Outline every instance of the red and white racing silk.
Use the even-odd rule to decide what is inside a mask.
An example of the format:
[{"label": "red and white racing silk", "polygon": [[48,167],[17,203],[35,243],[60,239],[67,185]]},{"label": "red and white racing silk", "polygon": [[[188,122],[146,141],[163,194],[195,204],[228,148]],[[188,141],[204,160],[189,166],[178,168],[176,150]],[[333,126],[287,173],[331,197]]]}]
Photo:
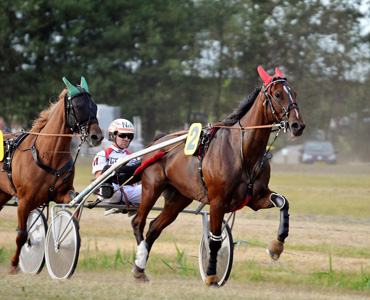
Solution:
[{"label": "red and white racing silk", "polygon": [[[95,175],[95,173],[102,170],[107,165],[112,165],[117,162],[118,159],[125,157],[131,154],[128,150],[123,150],[112,144],[110,147],[98,152],[94,158],[92,166],[92,174]],[[133,185],[126,185],[122,187],[130,202],[137,206],[141,203],[141,184],[135,184]],[[118,191],[109,199],[101,199],[105,202],[113,204],[125,204],[125,200],[120,190],[117,190],[119,187],[119,185],[113,183],[114,190]],[[126,165],[129,166],[141,160],[140,158],[136,158],[129,161]]]},{"label": "red and white racing silk", "polygon": [[[112,144],[110,147],[105,149],[98,152],[94,158],[92,168],[92,173],[94,176],[97,171],[102,171],[105,166],[108,165],[112,165],[118,161],[118,159],[125,157],[131,154],[129,151],[121,149]],[[129,166],[135,163],[140,160],[140,158],[136,158],[130,161],[125,165]]]}]

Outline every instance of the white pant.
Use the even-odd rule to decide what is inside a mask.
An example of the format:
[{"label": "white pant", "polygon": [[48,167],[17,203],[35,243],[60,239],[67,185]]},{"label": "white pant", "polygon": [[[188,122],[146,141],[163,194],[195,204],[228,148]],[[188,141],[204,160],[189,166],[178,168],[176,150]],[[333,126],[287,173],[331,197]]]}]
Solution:
[{"label": "white pant", "polygon": [[[130,185],[126,185],[122,187],[124,191],[127,196],[128,200],[136,206],[140,206],[139,205],[141,201],[142,187],[141,183],[137,185],[132,186]],[[121,191],[121,189],[114,193],[114,195],[110,198],[104,199],[106,198],[100,199],[104,201],[103,202],[111,204],[126,204],[126,201],[124,196]],[[114,190],[118,189],[120,185],[116,184],[113,183],[113,186]]]}]

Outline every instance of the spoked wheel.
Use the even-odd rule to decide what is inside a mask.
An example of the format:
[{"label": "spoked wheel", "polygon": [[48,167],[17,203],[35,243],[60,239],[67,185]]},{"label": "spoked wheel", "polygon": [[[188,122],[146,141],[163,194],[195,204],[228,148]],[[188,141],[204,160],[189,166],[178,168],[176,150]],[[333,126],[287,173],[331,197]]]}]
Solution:
[{"label": "spoked wheel", "polygon": [[[224,222],[224,229],[222,233],[222,243],[221,247],[218,252],[217,261],[217,272],[216,274],[219,279],[218,285],[221,286],[225,284],[231,272],[232,265],[233,261],[233,240],[231,230],[229,226]],[[199,266],[202,279],[205,283],[207,276],[206,271],[208,266],[209,260],[209,250],[208,241],[204,237],[204,235],[202,235],[199,248]]]},{"label": "spoked wheel", "polygon": [[19,264],[22,271],[24,273],[35,275],[40,273],[45,263],[45,238],[47,230],[47,221],[44,215],[41,210],[37,209],[31,211],[28,217],[27,222],[27,227],[28,237],[26,242],[22,248],[19,259],[20,259]]},{"label": "spoked wheel", "polygon": [[54,223],[50,227],[47,234],[45,252],[47,268],[50,276],[54,279],[67,279],[71,277],[76,267],[78,260],[80,245],[80,240],[77,221],[72,216],[72,212],[65,210],[61,210],[56,213]]}]

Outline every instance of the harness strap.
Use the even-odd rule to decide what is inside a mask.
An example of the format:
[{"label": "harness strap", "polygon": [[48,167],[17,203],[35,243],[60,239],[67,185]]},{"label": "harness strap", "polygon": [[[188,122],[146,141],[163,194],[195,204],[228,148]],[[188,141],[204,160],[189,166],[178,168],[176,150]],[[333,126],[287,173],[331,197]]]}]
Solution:
[{"label": "harness strap", "polygon": [[263,156],[256,166],[253,168],[251,174],[249,171],[246,165],[246,160],[244,156],[243,148],[244,132],[245,131],[242,127],[239,119],[238,123],[241,133],[241,158],[242,164],[246,173],[249,178],[249,183],[246,197],[240,206],[230,211],[234,212],[242,208],[248,204],[251,199],[253,195],[253,185],[255,180],[256,180],[258,173],[266,160],[268,159],[267,156],[272,146],[276,140],[278,136],[281,129],[284,128],[285,130],[285,125],[284,121],[282,121],[276,134],[274,139],[265,152]]},{"label": "harness strap", "polygon": [[33,158],[36,164],[41,168],[47,172],[58,177],[64,173],[74,164],[74,160],[72,158],[60,169],[59,170],[55,170],[41,163],[38,159],[38,152],[35,145],[38,136],[36,136],[31,147],[30,147]]},{"label": "harness strap", "polygon": [[[45,171],[55,176],[55,178],[52,185],[49,189],[48,198],[48,202],[50,202],[51,201],[53,197],[53,193],[57,191],[61,186],[61,185],[65,183],[72,174],[73,172],[73,167],[75,164],[75,159],[74,161],[72,157],[60,170],[55,170],[41,163],[38,159],[38,152],[35,145],[38,135],[37,135],[34,140],[32,146],[28,149],[30,149],[34,160],[37,165],[38,166]],[[67,174],[63,179],[60,185],[55,189],[55,186],[60,176],[66,172],[68,170],[69,170]],[[80,146],[77,154],[76,158],[76,160],[80,149]]]},{"label": "harness strap", "polygon": [[132,205],[133,208],[138,208],[138,206],[137,206],[133,203],[130,202],[126,193],[125,193],[123,188],[121,187],[120,186],[120,190],[125,199],[127,209],[128,207],[129,209]]},{"label": "harness strap", "polygon": [[38,153],[36,147],[32,146],[31,149],[32,155],[35,162],[38,166],[47,172],[58,177],[67,171],[74,163],[74,161],[72,157],[61,169],[57,170],[55,170],[41,163],[38,159]]},{"label": "harness strap", "polygon": [[208,188],[205,182],[202,170],[202,162],[204,158],[204,156],[200,156],[200,163],[199,168],[198,168],[202,184],[207,193],[208,193]]},{"label": "harness strap", "polygon": [[205,182],[204,175],[203,177],[202,164],[203,160],[208,150],[210,143],[212,139],[216,133],[220,128],[221,127],[215,126],[211,128],[209,133],[207,134],[202,134],[197,156],[199,160],[199,167],[198,169],[200,176],[202,184],[207,193],[208,193],[208,188]]},{"label": "harness strap", "polygon": [[245,207],[250,201],[252,197],[253,188],[253,184],[249,184],[248,187],[246,196],[244,200],[241,205],[231,210],[232,213],[237,211]]},{"label": "harness strap", "polygon": [[13,158],[15,151],[22,142],[28,135],[27,133],[23,133],[15,139],[8,139],[4,141],[4,143],[6,147],[6,149],[4,157],[4,162],[2,171],[6,172],[8,176],[8,178],[15,193],[17,193],[12,177],[12,166],[11,166]]}]

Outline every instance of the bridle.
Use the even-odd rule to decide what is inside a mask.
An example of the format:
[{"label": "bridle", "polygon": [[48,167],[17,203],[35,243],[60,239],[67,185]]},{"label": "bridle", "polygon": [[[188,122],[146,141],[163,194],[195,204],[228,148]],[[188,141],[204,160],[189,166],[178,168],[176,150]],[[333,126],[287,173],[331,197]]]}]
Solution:
[{"label": "bridle", "polygon": [[[31,150],[32,155],[35,162],[39,167],[50,174],[55,176],[52,186],[49,188],[48,203],[52,200],[53,196],[58,190],[70,177],[72,175],[77,158],[82,145],[88,136],[88,129],[91,124],[98,123],[96,115],[97,113],[97,106],[93,101],[90,94],[83,88],[77,85],[77,89],[81,92],[71,96],[65,95],[64,99],[66,127],[70,129],[74,133],[80,132],[80,138],[81,140],[75,159],[72,158],[64,165],[60,169],[56,170],[40,162],[38,158],[38,152],[36,148],[36,141],[39,135],[36,136],[31,147],[25,149],[20,151]],[[62,182],[56,187],[56,184],[59,178],[66,173],[68,173],[62,178]]]},{"label": "bridle", "polygon": [[[261,90],[265,96],[265,100],[263,101],[263,105],[266,109],[266,117],[269,124],[276,123],[288,123],[289,115],[290,110],[295,109],[297,115],[299,108],[292,94],[291,89],[287,82],[286,78],[276,77],[266,86],[266,88],[264,84]],[[283,84],[283,89],[289,95],[289,100],[287,106],[283,107],[279,102],[272,94],[272,86],[279,82]],[[274,107],[274,103],[282,113],[280,117],[278,115]],[[273,122],[270,121],[268,112],[268,108],[270,108],[271,114],[273,117]]]},{"label": "bridle", "polygon": [[88,135],[88,129],[91,124],[98,124],[98,121],[96,117],[97,107],[93,101],[90,94],[83,89],[79,86],[76,88],[81,92],[71,96],[65,95],[64,103],[65,105],[65,111],[66,127],[70,129],[74,133],[80,132],[82,140],[85,140]]}]

